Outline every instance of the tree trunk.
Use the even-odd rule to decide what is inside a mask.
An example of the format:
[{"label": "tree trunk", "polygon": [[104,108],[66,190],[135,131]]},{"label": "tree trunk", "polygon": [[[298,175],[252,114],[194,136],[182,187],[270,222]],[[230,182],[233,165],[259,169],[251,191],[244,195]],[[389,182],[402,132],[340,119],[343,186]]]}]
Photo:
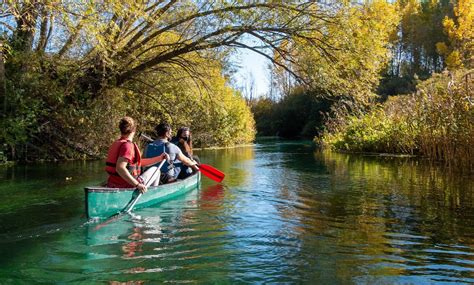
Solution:
[{"label": "tree trunk", "polygon": [[38,15],[38,1],[31,1],[31,4],[22,4],[24,5],[21,11],[21,15],[16,20],[16,24],[17,28],[14,34],[13,44],[13,48],[18,51],[24,52],[28,52],[32,51],[32,47],[34,38],[35,31]]},{"label": "tree trunk", "polygon": [[41,53],[44,52],[45,46],[46,48],[48,29],[48,12],[45,7],[46,6],[42,6],[41,9],[41,18],[40,33],[37,46],[36,51]]}]

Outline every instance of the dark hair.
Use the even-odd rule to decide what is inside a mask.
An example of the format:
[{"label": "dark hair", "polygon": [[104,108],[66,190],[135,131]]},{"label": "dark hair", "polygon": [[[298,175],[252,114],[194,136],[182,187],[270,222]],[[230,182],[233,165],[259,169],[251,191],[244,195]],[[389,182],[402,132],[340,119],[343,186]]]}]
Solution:
[{"label": "dark hair", "polygon": [[134,131],[136,131],[136,124],[133,118],[126,116],[121,119],[119,123],[119,128],[121,132],[122,135],[127,135],[133,132]]},{"label": "dark hair", "polygon": [[[184,133],[186,131],[190,131],[190,128],[188,127],[182,127],[178,129],[177,133],[177,137],[178,139],[181,138],[182,133]],[[190,134],[191,136],[191,133]]]},{"label": "dark hair", "polygon": [[158,136],[164,136],[167,132],[171,130],[171,128],[169,124],[167,123],[161,123],[155,127],[155,131]]},{"label": "dark hair", "polygon": [[[192,158],[193,153],[192,138],[192,134],[189,127],[182,127],[178,130],[177,135],[177,139],[179,142],[178,146],[182,151],[184,154],[190,158]],[[183,144],[181,141],[181,137],[184,132],[187,132],[185,131],[189,131],[189,136],[185,142]]]}]

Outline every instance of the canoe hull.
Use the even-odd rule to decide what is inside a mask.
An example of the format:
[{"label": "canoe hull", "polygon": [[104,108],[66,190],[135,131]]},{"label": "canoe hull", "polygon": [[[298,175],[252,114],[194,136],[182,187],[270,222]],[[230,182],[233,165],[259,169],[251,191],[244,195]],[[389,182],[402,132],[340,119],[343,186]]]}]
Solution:
[{"label": "canoe hull", "polygon": [[[86,187],[85,192],[86,214],[88,219],[94,219],[107,218],[117,213],[123,209],[132,198],[133,193],[136,189],[132,188],[118,188],[96,187]],[[183,180],[173,183],[153,187],[149,187],[147,192],[142,195],[135,206],[134,209],[146,207],[158,203],[168,200],[185,193],[195,188],[200,185],[201,177],[200,171],[199,172]]]}]

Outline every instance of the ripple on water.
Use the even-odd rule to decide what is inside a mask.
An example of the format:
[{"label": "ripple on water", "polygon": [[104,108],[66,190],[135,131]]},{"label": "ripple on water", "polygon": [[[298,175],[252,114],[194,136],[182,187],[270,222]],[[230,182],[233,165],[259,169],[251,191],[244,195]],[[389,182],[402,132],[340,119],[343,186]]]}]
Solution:
[{"label": "ripple on water", "polygon": [[[251,148],[241,148],[203,152],[201,159],[227,173],[224,184],[216,184],[203,177],[202,189],[152,207],[136,210],[134,214],[94,231],[93,224],[66,230],[58,220],[83,220],[83,185],[72,186],[66,196],[75,198],[64,205],[62,197],[36,189],[35,195],[20,201],[31,201],[15,213],[22,216],[21,225],[30,225],[26,228],[17,225],[18,221],[5,222],[7,229],[19,229],[13,232],[26,236],[18,239],[6,234],[7,241],[0,242],[1,254],[0,283],[42,282],[111,283],[131,283],[268,284],[344,284],[361,283],[390,284],[473,283],[474,262],[473,197],[469,181],[454,177],[446,180],[440,171],[425,171],[416,164],[379,160],[374,157],[349,156],[331,153],[314,153],[293,143],[270,143]],[[15,215],[2,213],[0,217],[11,217]],[[33,231],[40,226],[42,235]],[[22,189],[22,196],[31,192]],[[12,207],[4,207],[5,211],[11,211]]]}]

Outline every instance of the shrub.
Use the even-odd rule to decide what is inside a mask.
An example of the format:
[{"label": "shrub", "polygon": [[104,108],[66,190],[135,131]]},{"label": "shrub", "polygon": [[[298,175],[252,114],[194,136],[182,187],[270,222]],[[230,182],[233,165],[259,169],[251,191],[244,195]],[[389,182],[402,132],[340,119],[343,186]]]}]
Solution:
[{"label": "shrub", "polygon": [[323,144],[337,150],[354,151],[420,154],[435,160],[441,160],[449,164],[454,164],[472,168],[474,157],[474,142],[473,105],[471,96],[474,72],[459,71],[451,74],[436,74],[431,78],[418,84],[416,94],[391,97],[383,104],[376,104],[366,112],[355,114],[345,111],[335,112],[335,116],[328,121],[326,131],[320,139]]}]

